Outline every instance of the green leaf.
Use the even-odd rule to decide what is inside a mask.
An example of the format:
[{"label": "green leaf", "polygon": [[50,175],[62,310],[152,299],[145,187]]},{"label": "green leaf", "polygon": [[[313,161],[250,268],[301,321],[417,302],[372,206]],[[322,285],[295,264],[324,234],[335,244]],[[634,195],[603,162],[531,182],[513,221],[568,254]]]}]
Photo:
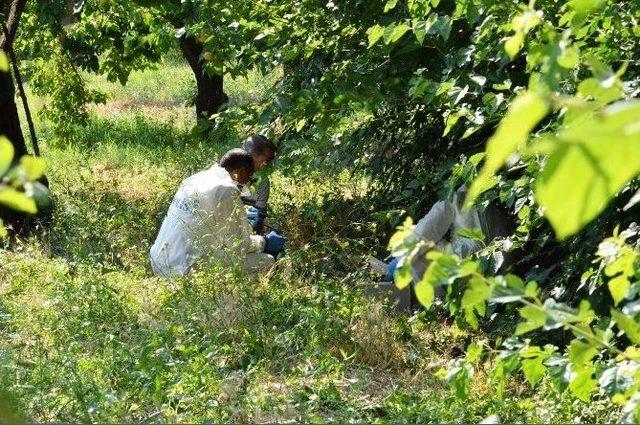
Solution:
[{"label": "green leaf", "polygon": [[517,276],[509,274],[503,277],[498,277],[494,278],[495,283],[492,294],[491,301],[495,303],[510,303],[520,301],[522,300],[525,293],[525,286],[523,281]]},{"label": "green leaf", "polygon": [[538,286],[536,282],[532,281],[533,282],[528,282],[525,289],[525,296],[530,298],[534,298],[537,297]]},{"label": "green leaf", "polygon": [[475,364],[479,362],[483,353],[483,347],[481,344],[475,343],[471,343],[467,348],[466,353],[466,357],[468,362],[472,364]]},{"label": "green leaf", "polygon": [[577,315],[579,322],[587,326],[594,320],[596,316],[595,313],[591,307],[589,301],[585,300],[581,300],[578,310],[578,314]]},{"label": "green leaf", "polygon": [[13,160],[14,154],[14,148],[11,142],[4,136],[0,136],[0,176],[4,176],[10,167]]},{"label": "green leaf", "polygon": [[480,228],[465,228],[457,230],[457,236],[463,238],[469,239],[483,243],[485,240],[485,236]]},{"label": "green leaf", "polygon": [[628,101],[606,107],[603,113],[595,116],[588,115],[582,119],[575,120],[557,135],[557,143],[535,185],[535,194],[538,201],[545,209],[545,215],[551,223],[559,239],[563,239],[574,234],[598,215],[625,184],[640,172],[640,101]]},{"label": "green leaf", "polygon": [[391,23],[384,28],[383,36],[383,40],[385,44],[389,44],[394,33],[395,33],[396,25],[395,23]]},{"label": "green leaf", "polygon": [[5,73],[9,72],[10,63],[8,58],[5,52],[1,50],[0,51],[0,72],[4,72]]},{"label": "green leaf", "polygon": [[8,236],[8,232],[6,227],[5,227],[3,222],[1,218],[0,221],[0,240],[6,239]]},{"label": "green leaf", "polygon": [[[613,240],[616,247],[615,256],[615,260],[606,266],[605,270],[605,274],[610,277],[616,276],[621,273],[628,276],[632,276],[634,273],[634,266],[636,259],[636,252],[632,249],[625,245],[619,245],[616,239]],[[604,248],[607,241],[600,245]]]},{"label": "green leaf", "polygon": [[428,34],[436,34],[441,36],[444,41],[448,40],[450,36],[452,26],[452,22],[450,17],[446,15],[439,15],[433,12],[427,19],[425,23]]},{"label": "green leaf", "polygon": [[515,58],[515,57],[522,48],[524,44],[524,34],[520,33],[516,33],[516,34],[508,38],[505,43],[505,51],[511,60]]},{"label": "green leaf", "polygon": [[414,288],[416,296],[418,300],[425,308],[429,308],[432,304],[434,300],[435,296],[434,291],[434,287],[423,277],[419,283]]},{"label": "green leaf", "polygon": [[520,149],[526,144],[529,134],[547,114],[549,109],[548,103],[539,93],[528,91],[517,96],[512,103],[506,115],[500,124],[496,132],[487,143],[487,154],[485,163],[477,178],[473,182],[469,189],[465,206],[470,207],[478,196],[487,188],[496,172],[516,150]]},{"label": "green leaf", "polygon": [[461,112],[456,111],[456,112],[451,113],[446,117],[445,124],[445,129],[443,133],[443,136],[447,136],[462,116]]},{"label": "green leaf", "polygon": [[628,278],[624,275],[620,275],[608,281],[608,287],[612,296],[614,301],[614,305],[618,305],[627,295],[629,291],[630,287],[630,283]]},{"label": "green leaf", "polygon": [[580,322],[585,319],[579,316],[580,312],[570,307],[565,304],[556,302],[552,297],[545,300],[543,307],[547,317],[545,323],[544,329],[547,330],[556,329],[567,325],[567,324]]},{"label": "green leaf", "polygon": [[580,82],[578,89],[578,93],[585,98],[591,98],[603,105],[619,100],[624,95],[622,83],[617,77],[613,76],[610,79],[602,80],[595,78],[589,78]]},{"label": "green leaf", "polygon": [[460,275],[461,268],[458,257],[451,255],[447,255],[436,251],[432,251],[427,254],[427,258],[431,261],[422,279],[430,284],[434,288],[440,285],[448,285],[453,283]]},{"label": "green leaf", "polygon": [[525,11],[521,14],[516,16],[512,21],[511,26],[515,33],[514,35],[505,42],[505,51],[512,60],[522,48],[524,44],[525,37],[530,30],[540,24],[541,20],[540,14],[536,11],[531,9]]},{"label": "green leaf", "polygon": [[579,49],[575,46],[570,46],[563,49],[560,55],[557,59],[558,64],[563,67],[567,69],[573,69],[577,65],[579,61],[580,55]]},{"label": "green leaf", "polygon": [[395,8],[397,4],[398,0],[388,0],[384,8],[384,13],[386,13]]},{"label": "green leaf", "polygon": [[525,322],[521,322],[517,327],[515,333],[517,335],[521,335],[544,326],[547,318],[546,312],[542,309],[538,307],[532,305],[528,305],[520,309],[519,313],[522,318],[525,319]]},{"label": "green leaf", "polygon": [[606,2],[605,0],[571,0],[569,3],[569,7],[578,12],[584,13],[588,13],[594,10],[601,8]]},{"label": "green leaf", "polygon": [[22,169],[24,170],[27,176],[28,180],[34,181],[44,175],[45,169],[45,162],[41,157],[23,156],[20,161]]},{"label": "green leaf", "polygon": [[412,28],[407,25],[403,23],[397,26],[396,26],[394,30],[389,39],[388,43],[394,43],[401,39],[404,34],[409,30]]},{"label": "green leaf", "polygon": [[547,369],[543,363],[554,353],[555,347],[549,345],[543,350],[537,346],[528,346],[522,349],[519,356],[522,358],[521,365],[521,369],[530,385],[534,387],[544,375]]},{"label": "green leaf", "polygon": [[12,209],[23,212],[31,214],[35,214],[37,211],[36,202],[25,194],[14,189],[10,187],[6,187],[4,188],[0,188],[0,204],[3,204]]},{"label": "green leaf", "polygon": [[384,28],[379,25],[376,24],[375,26],[371,27],[367,30],[369,45],[368,47],[370,48],[378,42],[383,35],[385,30]]},{"label": "green leaf", "polygon": [[464,293],[461,302],[461,307],[464,311],[466,320],[474,329],[477,328],[478,324],[476,317],[476,311],[479,316],[484,316],[486,312],[486,301],[490,298],[492,290],[490,286],[482,279],[475,277],[469,281],[469,286]]},{"label": "green leaf", "polygon": [[409,239],[413,232],[414,226],[411,217],[408,217],[402,225],[398,227],[396,233],[394,233],[390,239],[388,246],[394,256],[399,257],[406,254],[409,250],[407,246]]},{"label": "green leaf", "polygon": [[453,385],[456,390],[456,393],[459,398],[466,398],[468,383],[474,372],[473,366],[470,364],[465,362],[461,359],[458,359],[449,366],[444,377],[445,382],[450,385]]},{"label": "green leaf", "polygon": [[597,387],[598,383],[592,376],[595,370],[594,366],[587,366],[579,369],[571,381],[568,388],[573,395],[584,402],[590,402],[592,391]]},{"label": "green leaf", "polygon": [[402,290],[408,286],[412,282],[411,267],[411,261],[406,260],[398,267],[397,267],[394,273],[394,278],[397,288]]},{"label": "green leaf", "polygon": [[577,367],[582,367],[588,363],[598,352],[598,347],[597,343],[591,341],[587,342],[583,342],[575,338],[571,343],[568,349],[568,358],[571,363]]},{"label": "green leaf", "polygon": [[414,24],[413,31],[415,37],[419,44],[422,45],[426,36],[427,31],[426,26],[426,22],[424,21],[419,21]]},{"label": "green leaf", "polygon": [[544,357],[536,357],[538,358],[523,359],[521,363],[521,368],[527,380],[533,389],[536,385],[544,375],[546,371],[546,368],[543,363],[545,359]]},{"label": "green leaf", "polygon": [[618,328],[626,334],[627,338],[635,344],[640,344],[640,325],[631,317],[611,308],[611,316],[614,320]]}]

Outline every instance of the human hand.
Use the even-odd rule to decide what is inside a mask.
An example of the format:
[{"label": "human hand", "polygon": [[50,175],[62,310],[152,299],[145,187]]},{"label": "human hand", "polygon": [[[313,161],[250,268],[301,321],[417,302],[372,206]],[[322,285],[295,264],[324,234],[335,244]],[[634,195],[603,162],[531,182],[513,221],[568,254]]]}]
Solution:
[{"label": "human hand", "polygon": [[283,251],[287,239],[280,235],[276,231],[272,231],[265,236],[266,244],[264,252],[275,256]]}]

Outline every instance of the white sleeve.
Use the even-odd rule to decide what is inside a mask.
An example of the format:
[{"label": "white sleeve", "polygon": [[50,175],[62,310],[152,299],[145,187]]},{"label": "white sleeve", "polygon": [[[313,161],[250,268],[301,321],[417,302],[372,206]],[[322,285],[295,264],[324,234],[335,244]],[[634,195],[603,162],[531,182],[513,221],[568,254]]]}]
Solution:
[{"label": "white sleeve", "polygon": [[450,203],[443,201],[438,201],[431,209],[416,225],[414,231],[414,235],[420,239],[437,243],[443,238],[454,223],[455,213]]}]

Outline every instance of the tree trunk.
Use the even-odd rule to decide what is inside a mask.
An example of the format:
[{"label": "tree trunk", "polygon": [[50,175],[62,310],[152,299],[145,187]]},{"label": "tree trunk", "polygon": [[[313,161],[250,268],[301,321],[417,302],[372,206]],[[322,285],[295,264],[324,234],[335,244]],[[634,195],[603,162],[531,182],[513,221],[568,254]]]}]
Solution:
[{"label": "tree trunk", "polygon": [[[12,75],[9,70],[0,70],[0,135],[7,137],[14,146],[14,155],[13,162],[17,163],[21,157],[28,154],[27,148],[21,127],[15,95],[15,87]],[[17,66],[13,49],[13,42],[16,36],[22,14],[28,0],[14,0],[11,4],[6,25],[1,21],[0,38],[0,48],[11,55],[13,65]],[[28,215],[0,205],[0,217],[11,230],[12,237],[28,229],[29,221]],[[42,177],[41,182],[47,185],[46,178]],[[0,12],[4,3],[0,0]]]},{"label": "tree trunk", "polygon": [[20,122],[15,97],[15,90],[12,75],[8,72],[0,71],[0,134],[5,136],[13,143],[15,150],[15,155],[14,160],[19,160],[20,157],[27,154],[27,149],[24,137],[20,126]]},{"label": "tree trunk", "polygon": [[28,0],[13,0],[10,6],[7,22],[5,28],[4,27],[0,39],[0,48],[7,50],[11,49],[18,30],[19,25],[22,14],[27,4]]},{"label": "tree trunk", "polygon": [[[0,71],[0,135],[6,136],[13,144],[15,150],[15,154],[13,160],[15,164],[23,155],[27,154],[27,149],[20,125],[17,107],[15,100],[15,91],[12,77],[9,72]],[[9,226],[12,235],[20,232],[23,230],[26,220],[25,214],[14,211],[0,204],[0,217],[3,221],[5,226]]]},{"label": "tree trunk", "polygon": [[197,86],[197,95],[195,101],[196,112],[198,120],[202,118],[207,119],[213,114],[219,111],[220,107],[228,101],[228,96],[224,93],[223,84],[223,75],[211,75],[205,72],[201,57],[203,50],[203,46],[192,36],[184,36],[180,38],[180,45],[183,55],[189,64],[195,75]]},{"label": "tree trunk", "polygon": [[[5,136],[13,143],[15,150],[14,162],[27,153],[27,149],[24,137],[21,129],[17,106],[15,99],[15,88],[12,76],[8,70],[4,71],[0,69],[0,134]],[[12,50],[13,41],[17,33],[21,16],[28,0],[13,0],[10,6],[6,26],[4,22],[0,22],[2,26],[0,33],[0,49],[8,52]]]}]

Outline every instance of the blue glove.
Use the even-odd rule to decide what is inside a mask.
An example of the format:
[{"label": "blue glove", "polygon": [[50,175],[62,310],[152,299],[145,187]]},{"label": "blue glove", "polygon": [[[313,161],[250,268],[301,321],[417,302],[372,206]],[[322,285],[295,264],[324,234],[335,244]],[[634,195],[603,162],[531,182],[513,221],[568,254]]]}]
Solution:
[{"label": "blue glove", "polygon": [[272,231],[265,236],[266,244],[264,252],[271,255],[276,256],[284,250],[286,239],[274,231]]},{"label": "blue glove", "polygon": [[249,206],[247,213],[247,217],[253,228],[255,228],[257,225],[260,219],[260,211],[256,208],[252,206],[250,208]]},{"label": "blue glove", "polygon": [[386,282],[393,282],[394,278],[394,274],[397,267],[399,261],[398,258],[394,257],[391,262],[387,265],[387,272],[384,278],[385,283]]}]

